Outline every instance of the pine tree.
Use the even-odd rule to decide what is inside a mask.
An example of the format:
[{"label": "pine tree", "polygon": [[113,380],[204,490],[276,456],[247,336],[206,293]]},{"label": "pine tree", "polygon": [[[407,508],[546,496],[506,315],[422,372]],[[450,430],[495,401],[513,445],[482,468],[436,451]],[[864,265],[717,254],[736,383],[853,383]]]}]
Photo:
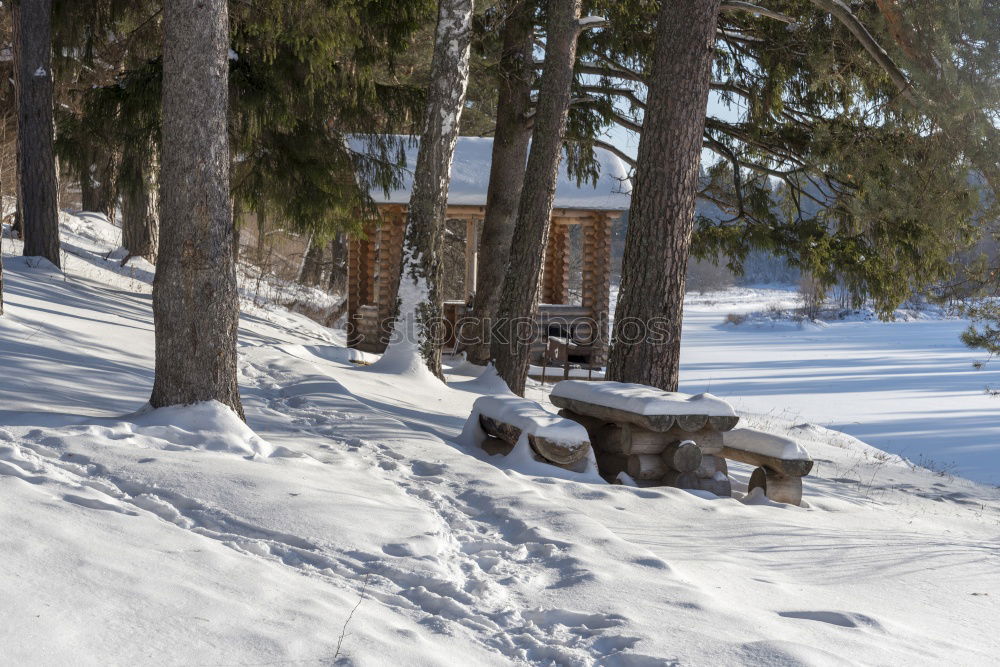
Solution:
[{"label": "pine tree", "polygon": [[204,0],[198,3],[170,0],[164,2],[163,97],[163,129],[160,198],[162,205],[160,255],[152,293],[156,344],[156,369],[151,405],[157,407],[217,399],[243,417],[237,381],[237,335],[239,308],[233,247],[233,228],[229,196],[229,152],[227,128],[229,25],[225,0]]},{"label": "pine tree", "polygon": [[[689,245],[694,225],[701,148],[709,90],[710,72],[720,0],[699,0],[686,3],[663,2],[657,19],[656,40],[649,81],[648,103],[639,148],[613,338],[607,373],[609,379],[647,384],[669,391],[677,391],[682,313]],[[643,331],[643,341],[637,345],[626,344],[622,328],[640,322],[648,326],[659,304],[670,304],[662,338],[653,339],[653,331]]]},{"label": "pine tree", "polygon": [[392,339],[380,363],[384,368],[413,369],[423,366],[436,376],[441,377],[441,347],[439,338],[443,296],[439,288],[442,274],[441,251],[452,161],[459,134],[459,124],[464,104],[469,73],[469,58],[473,0],[440,0],[425,119],[413,180],[413,187],[408,208],[399,291],[399,312]]},{"label": "pine tree", "polygon": [[535,112],[532,138],[510,253],[510,261],[503,284],[498,310],[498,324],[509,329],[509,335],[493,337],[491,347],[497,371],[514,393],[523,395],[528,369],[529,341],[515,334],[516,323],[531,320],[537,303],[539,276],[549,227],[569,110],[577,41],[580,31],[581,0],[549,0],[547,7],[547,26],[545,60]]},{"label": "pine tree", "polygon": [[529,113],[532,105],[531,96],[534,79],[533,55],[535,24],[535,3],[524,0],[502,3],[498,9],[504,13],[500,39],[502,50],[497,68],[497,84],[496,125],[493,137],[491,167],[482,232],[479,244],[478,276],[472,312],[480,325],[474,341],[467,349],[467,358],[474,363],[486,364],[491,356],[488,328],[491,321],[495,320],[500,291],[507,269],[516,216],[521,194],[531,132]]},{"label": "pine tree", "polygon": [[[697,218],[693,249],[699,258],[724,256],[737,272],[750,249],[770,250],[815,275],[823,286],[843,281],[856,297],[870,297],[885,317],[914,290],[933,285],[953,273],[952,257],[971,240],[976,195],[967,178],[976,154],[989,144],[989,130],[959,135],[943,110],[995,109],[995,95],[969,92],[994,76],[999,51],[978,24],[990,21],[969,21],[975,2],[967,4],[964,20],[939,3],[909,3],[907,7],[936,18],[937,51],[929,58],[945,64],[939,80],[964,82],[949,102],[913,71],[903,71],[868,29],[880,26],[879,8],[869,3],[854,4],[814,0],[783,5],[780,11],[748,3],[724,3],[717,24],[714,60],[708,85],[722,100],[740,108],[740,121],[707,117],[701,145],[721,158],[700,180],[698,196],[716,206],[719,216]],[[643,135],[652,106],[648,102],[653,39],[647,28],[650,8],[660,3],[604,2],[609,27],[588,36],[579,73],[600,78],[577,85],[592,98],[590,111]],[[676,291],[667,303],[648,298],[641,320],[680,314],[682,294]],[[629,256],[647,257],[649,239],[636,236],[630,242],[644,245]],[[680,273],[688,258],[671,257]]]},{"label": "pine tree", "polygon": [[121,263],[123,267],[131,257],[141,257],[152,263],[156,263],[159,235],[158,178],[157,179],[156,143],[148,139],[143,144],[127,144],[123,147],[119,180],[119,187],[121,191],[122,217],[122,244],[127,250],[127,254]]},{"label": "pine tree", "polygon": [[53,145],[53,79],[51,61],[51,0],[16,0],[12,5],[14,44],[16,105],[18,110],[18,201],[26,256],[41,256],[60,267],[60,252],[56,172]]}]

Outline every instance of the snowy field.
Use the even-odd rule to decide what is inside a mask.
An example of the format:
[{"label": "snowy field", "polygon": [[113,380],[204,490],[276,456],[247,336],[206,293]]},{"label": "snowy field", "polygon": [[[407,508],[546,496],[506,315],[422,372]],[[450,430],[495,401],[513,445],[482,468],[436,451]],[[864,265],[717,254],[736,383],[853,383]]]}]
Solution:
[{"label": "snowy field", "polygon": [[691,300],[683,390],[710,390],[744,411],[746,425],[796,437],[816,460],[801,509],[743,496],[750,468],[733,463],[735,499],[677,490],[612,486],[559,469],[529,469],[457,441],[473,402],[492,386],[454,367],[448,386],[417,375],[390,375],[352,364],[339,335],[282,309],[246,302],[240,330],[240,385],[250,429],[213,404],[140,413],[152,384],[153,340],[148,266],[117,269],[118,231],[97,219],[64,216],[65,273],[18,257],[19,244],[3,240],[7,315],[0,319],[0,657],[3,664],[351,665],[991,665],[1000,653],[1000,489],[924,468],[824,426],[834,426],[909,458],[954,459],[970,476],[996,481],[998,403],[982,394],[983,385],[998,382],[995,369],[971,370],[978,357],[955,342],[962,322],[840,323],[821,329],[744,330],[718,326],[727,312],[754,309],[776,297],[763,290]]},{"label": "snowy field", "polygon": [[1000,389],[1000,364],[985,352],[970,350],[958,338],[969,323],[960,319],[929,316],[909,321],[838,321],[825,324],[782,322],[771,324],[722,324],[726,314],[767,310],[773,304],[794,305],[796,293],[782,290],[736,288],[723,293],[691,296],[686,307],[682,356],[682,391],[693,393],[708,391],[732,402],[739,410],[799,422],[809,422],[848,433],[872,445],[942,471],[953,473],[995,486],[1000,485],[1000,396],[990,396],[986,389]]}]

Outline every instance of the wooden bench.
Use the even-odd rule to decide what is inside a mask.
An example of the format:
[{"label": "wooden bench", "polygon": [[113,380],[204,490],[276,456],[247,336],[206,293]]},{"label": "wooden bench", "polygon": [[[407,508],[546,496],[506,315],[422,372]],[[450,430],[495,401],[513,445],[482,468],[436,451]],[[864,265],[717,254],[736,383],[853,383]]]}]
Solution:
[{"label": "wooden bench", "polygon": [[722,455],[726,458],[755,466],[748,484],[748,493],[760,487],[768,498],[777,502],[800,505],[802,498],[802,478],[812,470],[813,462],[803,448],[790,438],[747,428],[740,428],[724,433]]},{"label": "wooden bench", "polygon": [[479,445],[490,454],[509,454],[523,435],[536,457],[546,462],[565,468],[576,469],[588,459],[591,447],[586,430],[577,423],[546,411],[538,403],[512,395],[481,396],[474,402],[473,415],[484,436]]},{"label": "wooden bench", "polygon": [[709,395],[690,396],[685,394],[663,392],[655,388],[610,382],[563,381],[554,386],[550,400],[561,409],[560,415],[578,422],[587,429],[602,476],[612,482],[624,471],[640,486],[666,485],[680,488],[705,490],[720,496],[731,496],[727,459],[757,466],[749,479],[748,493],[760,487],[767,497],[778,502],[800,505],[802,498],[802,478],[811,471],[813,463],[806,452],[793,439],[750,429],[736,429],[739,420],[727,403]]},{"label": "wooden bench", "polygon": [[587,429],[602,476],[612,482],[624,471],[640,486],[666,485],[680,488],[705,490],[723,496],[732,495],[723,453],[722,432],[734,427],[738,420],[728,403],[707,395],[670,394],[651,387],[610,382],[563,381],[554,386],[550,401],[562,409],[559,414],[580,423]]}]

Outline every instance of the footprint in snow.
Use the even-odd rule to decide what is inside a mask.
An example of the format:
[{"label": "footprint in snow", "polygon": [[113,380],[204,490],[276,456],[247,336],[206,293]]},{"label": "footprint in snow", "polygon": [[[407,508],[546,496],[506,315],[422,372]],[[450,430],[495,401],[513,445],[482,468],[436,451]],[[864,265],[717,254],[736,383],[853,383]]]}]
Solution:
[{"label": "footprint in snow", "polygon": [[64,494],[63,500],[82,507],[98,510],[110,511],[131,516],[138,516],[137,512],[94,498],[88,498],[71,494]]},{"label": "footprint in snow", "polygon": [[420,461],[415,461],[411,464],[411,468],[414,475],[425,477],[435,476],[443,473],[447,470],[447,466],[445,464]]}]

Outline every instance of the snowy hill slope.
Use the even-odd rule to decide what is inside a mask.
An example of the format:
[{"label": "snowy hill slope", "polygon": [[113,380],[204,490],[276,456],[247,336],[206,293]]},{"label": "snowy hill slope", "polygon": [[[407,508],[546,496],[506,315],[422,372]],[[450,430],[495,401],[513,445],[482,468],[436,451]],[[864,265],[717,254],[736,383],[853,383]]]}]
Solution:
[{"label": "snowy hill slope", "polygon": [[[115,230],[100,220],[65,217],[64,234],[76,254],[67,256],[65,276],[32,260],[4,257],[8,315],[0,319],[0,564],[0,655],[11,664],[431,664],[690,665],[991,664],[1000,651],[992,625],[1000,610],[1000,494],[997,489],[934,474],[837,432],[758,416],[746,425],[795,435],[818,462],[804,486],[808,509],[777,505],[758,497],[725,499],[683,491],[611,486],[556,469],[538,476],[456,441],[473,402],[491,384],[457,372],[448,386],[353,366],[338,334],[277,308],[249,308],[240,322],[241,389],[251,431],[212,403],[140,414],[152,383],[152,328],[148,279],[102,258],[115,247]],[[735,488],[744,490],[749,468],[734,463]]]}]

